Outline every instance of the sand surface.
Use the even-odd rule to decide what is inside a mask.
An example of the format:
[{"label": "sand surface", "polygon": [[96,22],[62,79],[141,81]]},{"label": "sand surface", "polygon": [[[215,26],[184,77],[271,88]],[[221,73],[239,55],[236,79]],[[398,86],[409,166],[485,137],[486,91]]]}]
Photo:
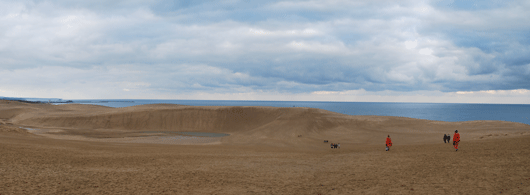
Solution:
[{"label": "sand surface", "polygon": [[[501,121],[444,122],[397,117],[367,116],[350,116],[317,109],[301,108],[245,107],[197,107],[177,105],[148,105],[119,108],[77,104],[65,105],[33,104],[0,100],[0,195],[9,194],[501,194],[530,194],[530,125]],[[462,138],[458,152],[449,144],[443,144],[443,134],[453,133],[457,128]],[[201,132],[230,134],[224,137],[208,137],[180,134],[175,132]],[[388,153],[383,149],[386,135],[391,135],[394,145]],[[342,149],[332,149],[323,140],[340,144]]]}]

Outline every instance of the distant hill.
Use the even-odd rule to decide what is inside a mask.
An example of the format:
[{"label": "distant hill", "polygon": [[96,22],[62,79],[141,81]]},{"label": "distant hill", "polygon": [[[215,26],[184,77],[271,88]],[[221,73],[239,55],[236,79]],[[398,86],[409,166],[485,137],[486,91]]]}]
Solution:
[{"label": "distant hill", "polygon": [[0,96],[0,99],[3,100],[26,100],[22,98],[9,97]]},{"label": "distant hill", "polygon": [[26,98],[12,97],[8,97],[0,96],[0,100],[7,100],[18,101],[34,103],[70,103],[73,101],[69,100],[63,100],[59,98]]}]

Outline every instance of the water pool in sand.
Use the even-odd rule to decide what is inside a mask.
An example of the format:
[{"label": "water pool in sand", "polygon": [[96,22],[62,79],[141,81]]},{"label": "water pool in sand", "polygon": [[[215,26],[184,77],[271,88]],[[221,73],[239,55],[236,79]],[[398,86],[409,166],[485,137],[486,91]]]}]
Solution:
[{"label": "water pool in sand", "polygon": [[161,133],[174,134],[187,135],[191,136],[208,137],[220,137],[229,136],[230,134],[221,133],[217,133],[199,132],[182,132],[164,131],[144,131],[141,133]]},{"label": "water pool in sand", "polygon": [[[164,131],[144,131],[138,132],[130,131],[132,132],[125,131],[117,132],[113,130],[102,131],[100,130],[87,130],[84,132],[90,132],[94,134],[90,136],[77,134],[79,130],[73,131],[74,130],[48,129],[41,129],[25,127],[20,127],[25,129],[29,132],[38,135],[51,138],[59,139],[87,141],[110,142],[133,143],[145,143],[168,144],[190,145],[195,144],[219,144],[222,137],[228,136],[231,134],[220,133],[198,132],[186,132]],[[113,133],[114,136],[110,137],[97,136],[98,133]]]}]

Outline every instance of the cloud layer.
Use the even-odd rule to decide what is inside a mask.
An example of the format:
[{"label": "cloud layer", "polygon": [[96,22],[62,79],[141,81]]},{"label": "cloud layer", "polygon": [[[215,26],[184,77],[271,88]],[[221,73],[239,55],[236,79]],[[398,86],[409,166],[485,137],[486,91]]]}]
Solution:
[{"label": "cloud layer", "polygon": [[372,94],[383,94],[386,90],[397,94],[415,94],[419,91],[448,94],[466,91],[504,91],[530,89],[530,7],[529,1],[383,1],[267,1],[257,2],[235,1],[82,1],[0,1],[0,95],[18,94],[22,96],[73,98],[176,98],[196,97],[200,94],[208,94],[209,99],[238,98],[238,94],[262,94],[263,99],[283,99],[287,96],[319,97],[317,92],[332,92],[362,91]]}]

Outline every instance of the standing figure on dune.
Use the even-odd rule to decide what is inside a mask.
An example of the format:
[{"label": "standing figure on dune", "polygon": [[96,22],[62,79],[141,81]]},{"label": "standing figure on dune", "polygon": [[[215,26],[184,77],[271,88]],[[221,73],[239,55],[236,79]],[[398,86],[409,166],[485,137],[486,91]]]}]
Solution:
[{"label": "standing figure on dune", "polygon": [[443,139],[444,143],[446,143],[446,141],[449,141],[447,136],[445,133]]},{"label": "standing figure on dune", "polygon": [[455,134],[453,136],[453,143],[454,147],[456,150],[457,152],[458,150],[458,145],[460,140],[460,136],[457,129],[456,131],[455,129]]},{"label": "standing figure on dune", "polygon": [[388,137],[386,139],[386,151],[389,151],[390,147],[391,145],[392,147],[392,142],[390,137],[388,134]]}]

